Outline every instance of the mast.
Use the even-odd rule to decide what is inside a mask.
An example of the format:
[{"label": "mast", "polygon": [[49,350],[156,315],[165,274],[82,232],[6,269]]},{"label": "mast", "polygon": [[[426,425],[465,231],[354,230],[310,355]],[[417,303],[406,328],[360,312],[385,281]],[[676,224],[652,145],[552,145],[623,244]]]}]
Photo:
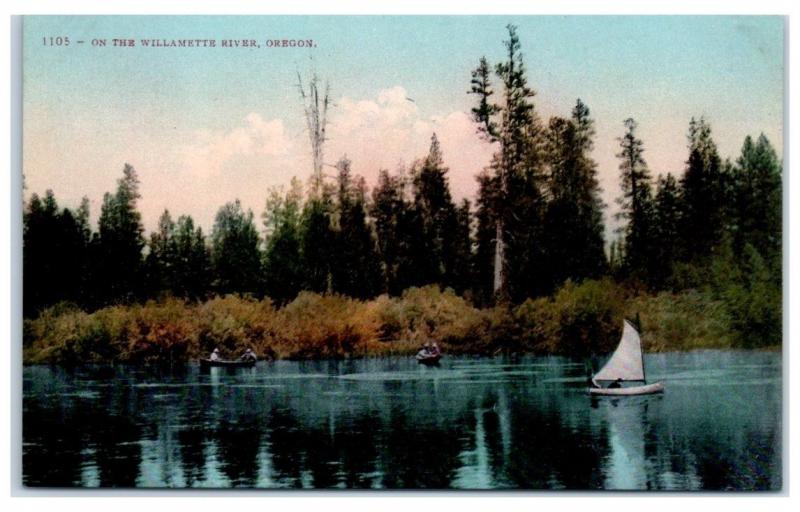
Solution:
[{"label": "mast", "polygon": [[[641,331],[638,332],[640,339],[640,353],[642,365],[642,371],[643,383],[645,384],[647,383],[646,378],[646,371],[645,367],[643,343],[641,336]],[[637,329],[641,330],[641,325],[639,319],[638,312],[637,314]]]}]

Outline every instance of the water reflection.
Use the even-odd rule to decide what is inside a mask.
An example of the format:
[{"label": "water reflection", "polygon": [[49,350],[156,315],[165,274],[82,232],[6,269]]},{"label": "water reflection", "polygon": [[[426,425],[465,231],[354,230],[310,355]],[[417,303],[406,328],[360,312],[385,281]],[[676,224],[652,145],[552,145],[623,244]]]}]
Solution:
[{"label": "water reflection", "polygon": [[647,363],[653,377],[666,382],[668,391],[662,396],[623,398],[591,398],[584,393],[584,364],[557,358],[485,359],[447,359],[440,368],[418,367],[414,361],[396,358],[338,362],[270,362],[234,372],[216,368],[202,374],[195,365],[176,373],[134,368],[80,368],[72,371],[37,366],[24,369],[23,466],[25,486],[145,487],[371,488],[675,489],[776,489],[781,487],[780,354],[713,352],[649,356]]}]

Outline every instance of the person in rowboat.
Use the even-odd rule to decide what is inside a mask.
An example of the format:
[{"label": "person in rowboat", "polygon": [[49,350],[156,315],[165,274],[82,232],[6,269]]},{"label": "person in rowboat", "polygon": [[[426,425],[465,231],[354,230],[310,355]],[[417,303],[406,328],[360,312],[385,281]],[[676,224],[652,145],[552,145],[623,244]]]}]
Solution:
[{"label": "person in rowboat", "polygon": [[431,353],[431,347],[429,342],[425,342],[422,347],[418,353],[418,357],[428,357]]},{"label": "person in rowboat", "polygon": [[242,356],[240,356],[240,360],[243,361],[253,361],[257,360],[257,358],[255,354],[252,350],[253,349],[248,348]]},{"label": "person in rowboat", "polygon": [[214,361],[216,361],[220,360],[219,351],[218,347],[217,349],[216,347],[211,354],[209,358],[209,360]]},{"label": "person in rowboat", "polygon": [[622,380],[623,379],[619,378],[617,380],[613,382],[608,386],[610,389],[613,388],[621,388],[622,386]]}]

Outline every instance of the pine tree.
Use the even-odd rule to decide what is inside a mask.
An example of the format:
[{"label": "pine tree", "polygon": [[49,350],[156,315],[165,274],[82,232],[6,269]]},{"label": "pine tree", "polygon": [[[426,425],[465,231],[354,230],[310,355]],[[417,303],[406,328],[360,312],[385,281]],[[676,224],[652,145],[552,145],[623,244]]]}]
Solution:
[{"label": "pine tree", "polygon": [[479,186],[476,204],[476,230],[475,237],[476,247],[473,268],[473,295],[478,303],[483,306],[490,304],[493,297],[495,245],[496,239],[496,221],[497,215],[494,210],[499,201],[497,197],[499,186],[497,177],[484,170],[477,177]]},{"label": "pine tree", "polygon": [[627,272],[642,279],[646,279],[650,267],[653,263],[653,220],[652,189],[650,173],[643,156],[644,150],[642,141],[636,137],[637,123],[630,118],[625,121],[626,133],[620,140],[621,151],[617,156],[621,160],[620,164],[622,197],[618,201],[621,207],[618,217],[627,220],[626,225],[621,229],[624,234],[624,267]]},{"label": "pine tree", "polygon": [[168,210],[166,208],[159,219],[157,232],[151,234],[149,245],[149,252],[145,260],[145,269],[147,277],[148,295],[153,296],[166,292],[174,293],[176,286],[176,270],[178,254],[175,237],[176,226]]},{"label": "pine tree", "polygon": [[176,254],[174,262],[173,285],[173,293],[180,296],[195,300],[204,298],[211,288],[211,277],[213,273],[211,262],[211,254],[202,230],[199,226],[195,228],[193,219],[189,216],[183,215],[178,218],[174,231],[174,243]]},{"label": "pine tree", "polygon": [[544,253],[542,245],[542,221],[544,201],[541,191],[543,156],[541,150],[542,131],[531,100],[536,94],[528,85],[516,26],[508,25],[509,39],[505,42],[507,59],[496,65],[495,72],[504,87],[502,104],[487,106],[492,93],[484,58],[473,74],[473,93],[478,96],[479,104],[473,110],[473,119],[479,123],[478,129],[489,140],[500,144],[491,166],[497,181],[495,198],[497,202],[491,208],[495,226],[493,276],[493,291],[500,300],[510,299],[516,301],[545,292],[547,277],[543,271]]},{"label": "pine tree", "polygon": [[469,200],[465,198],[456,212],[454,233],[453,258],[454,265],[449,279],[450,285],[457,293],[462,294],[471,289],[474,280],[473,265],[474,262],[472,248],[473,244],[472,231],[472,222],[471,205]]},{"label": "pine tree", "polygon": [[657,263],[651,266],[651,280],[657,288],[662,288],[670,275],[674,264],[681,259],[678,242],[680,233],[680,189],[677,181],[673,175],[669,173],[665,176],[659,176],[654,207],[654,220],[653,227],[654,231],[655,257]]},{"label": "pine tree", "polygon": [[99,232],[93,265],[96,269],[95,281],[94,285],[97,299],[104,303],[121,301],[126,302],[142,296],[143,289],[143,263],[142,250],[145,244],[140,214],[137,209],[137,201],[140,197],[138,177],[134,168],[130,164],[125,164],[122,177],[118,182],[116,194],[105,193],[99,220]]},{"label": "pine tree", "polygon": [[383,288],[392,295],[399,295],[403,289],[399,281],[400,268],[403,262],[403,252],[405,241],[400,230],[401,220],[405,215],[406,206],[403,196],[403,186],[402,179],[398,176],[391,176],[387,170],[381,170],[379,173],[377,186],[373,188],[371,204],[369,210],[374,222],[377,239],[378,254],[381,262],[384,284]]},{"label": "pine tree", "polygon": [[254,294],[259,293],[262,287],[261,278],[261,255],[259,249],[259,237],[253,221],[253,213],[249,210],[245,213],[242,209],[239,199],[234,202],[227,204],[220,208],[216,215],[212,233],[212,261],[215,279],[214,286],[218,293],[223,294],[231,293]]},{"label": "pine tree", "polygon": [[335,234],[335,241],[331,267],[333,289],[338,293],[362,299],[374,297],[381,289],[381,271],[375,241],[366,218],[366,186],[362,177],[353,178],[351,174],[351,163],[345,156],[337,164],[339,189],[338,196],[338,230]]},{"label": "pine tree", "polygon": [[579,280],[585,278],[599,276],[606,268],[603,237],[602,204],[599,194],[599,186],[596,176],[596,165],[590,156],[594,131],[588,108],[578,99],[571,119],[551,118],[547,137],[548,141],[549,179],[550,200],[547,206],[545,222],[547,253],[553,289],[567,279]]},{"label": "pine tree", "polygon": [[544,201],[541,191],[543,156],[541,150],[542,130],[532,102],[535,92],[528,86],[521,48],[515,25],[508,25],[509,40],[505,42],[508,59],[496,66],[496,72],[504,86],[504,101],[502,107],[499,133],[500,151],[496,166],[500,183],[501,204],[498,209],[501,227],[496,245],[502,258],[500,278],[495,284],[495,291],[502,297],[506,296],[517,302],[529,296],[543,295],[547,290],[547,278],[543,270],[544,256],[542,225]]},{"label": "pine tree", "polygon": [[781,165],[775,152],[767,138],[762,133],[756,142],[748,135],[745,140],[734,170],[733,212],[731,221],[734,225],[734,245],[737,252],[741,254],[745,245],[749,244],[771,263],[780,263],[781,254],[782,202]]},{"label": "pine tree", "polygon": [[681,180],[682,197],[681,215],[682,223],[681,228],[682,248],[686,258],[690,260],[710,255],[713,249],[721,240],[723,235],[724,219],[723,209],[725,204],[725,177],[715,143],[711,137],[711,128],[703,118],[698,121],[693,118],[690,123],[688,138],[690,151],[685,172]]},{"label": "pine tree", "polygon": [[279,190],[272,190],[263,217],[265,229],[266,249],[264,260],[266,293],[280,305],[293,299],[301,289],[303,281],[300,257],[300,217],[302,206],[302,190],[298,180],[293,177],[289,191],[283,196]]},{"label": "pine tree", "polygon": [[434,133],[432,137],[429,152],[419,168],[415,171],[413,180],[414,188],[414,207],[417,211],[422,224],[423,240],[417,241],[425,244],[424,251],[428,253],[426,260],[420,269],[422,284],[437,283],[451,287],[455,285],[456,264],[457,224],[456,209],[451,196],[447,176],[448,169],[444,165],[442,153],[438,139]]},{"label": "pine tree", "polygon": [[330,248],[335,244],[331,218],[334,212],[334,208],[331,191],[328,186],[323,186],[320,194],[311,196],[305,203],[301,219],[300,239],[301,271],[304,282],[302,288],[320,293],[332,292]]},{"label": "pine tree", "polygon": [[436,270],[430,257],[431,243],[425,236],[423,218],[420,210],[409,197],[410,183],[402,170],[396,175],[392,176],[386,171],[380,171],[377,187],[373,190],[370,214],[374,220],[378,250],[387,290],[391,295],[399,295],[407,288],[431,283]]},{"label": "pine tree", "polygon": [[88,236],[88,205],[85,200],[75,214],[67,208],[60,210],[52,190],[48,190],[43,200],[36,194],[32,195],[23,214],[23,314],[27,317],[33,316],[43,308],[61,301],[80,303],[84,300],[83,282],[85,278]]}]

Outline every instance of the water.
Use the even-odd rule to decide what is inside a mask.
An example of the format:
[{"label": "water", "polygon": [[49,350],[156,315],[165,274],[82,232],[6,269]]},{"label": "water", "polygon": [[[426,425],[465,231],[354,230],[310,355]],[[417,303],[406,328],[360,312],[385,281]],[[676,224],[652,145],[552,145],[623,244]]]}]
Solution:
[{"label": "water", "polygon": [[779,353],[712,352],[647,355],[648,380],[664,380],[666,394],[624,398],[590,398],[586,393],[583,363],[560,358],[445,358],[440,368],[419,367],[410,357],[332,362],[262,362],[252,369],[200,371],[196,365],[170,372],[128,367],[85,367],[73,370],[34,366],[24,368],[23,481],[26,486],[334,488],[602,489],[752,490],[781,488],[781,358]]}]

